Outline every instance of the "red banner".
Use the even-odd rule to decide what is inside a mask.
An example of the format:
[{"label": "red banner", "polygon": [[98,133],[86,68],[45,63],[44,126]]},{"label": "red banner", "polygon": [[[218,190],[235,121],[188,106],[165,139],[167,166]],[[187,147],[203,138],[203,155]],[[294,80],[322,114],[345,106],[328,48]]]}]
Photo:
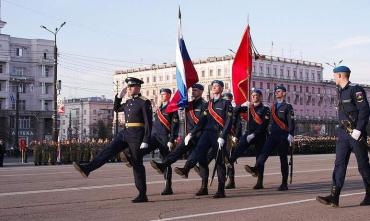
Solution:
[{"label": "red banner", "polygon": [[232,67],[232,80],[234,99],[236,105],[240,105],[249,99],[250,85],[252,74],[252,51],[251,44],[250,29],[249,24],[244,34],[238,50],[235,56],[234,61]]}]

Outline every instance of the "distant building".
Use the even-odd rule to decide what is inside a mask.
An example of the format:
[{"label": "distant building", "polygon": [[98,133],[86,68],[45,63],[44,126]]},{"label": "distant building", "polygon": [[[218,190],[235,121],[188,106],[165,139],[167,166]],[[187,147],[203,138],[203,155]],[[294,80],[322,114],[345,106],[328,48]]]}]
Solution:
[{"label": "distant building", "polygon": [[9,146],[14,146],[15,124],[15,102],[17,90],[19,90],[20,95],[19,108],[19,140],[24,140],[28,143],[37,139],[51,139],[52,131],[53,97],[54,93],[53,88],[53,80],[54,76],[53,65],[54,61],[53,56],[53,52],[54,42],[49,40],[17,38],[6,34],[1,34],[1,29],[7,24],[0,19],[0,126],[0,137],[5,139]]},{"label": "distant building", "polygon": [[87,138],[100,138],[101,136],[110,137],[112,136],[113,108],[113,101],[104,97],[90,97],[86,98],[81,98],[69,99],[64,101],[64,113],[60,115],[60,127],[59,140],[65,140],[73,138],[83,140]]},{"label": "distant building", "polygon": [[[291,103],[295,110],[295,116],[297,120],[297,134],[334,134],[334,128],[337,123],[335,120],[337,115],[336,102],[336,88],[334,82],[323,80],[323,69],[322,64],[313,62],[268,56],[263,56],[263,59],[253,60],[252,77],[252,87],[263,89],[263,102],[269,106],[274,99],[273,89],[278,84],[283,84],[287,89],[287,101]],[[142,94],[156,103],[158,102],[159,89],[163,87],[171,88],[172,92],[176,90],[176,65],[174,64],[162,64],[116,71],[114,77],[114,81],[118,81],[122,87],[122,82],[127,76],[131,76],[139,78],[144,81],[142,88]],[[201,83],[205,86],[204,97],[209,98],[209,85],[213,79],[218,79],[224,81],[225,85],[225,91],[232,92],[231,74],[233,58],[230,54],[222,57],[210,57],[206,59],[194,60],[193,62]],[[370,87],[365,85],[365,90],[369,93]]]}]

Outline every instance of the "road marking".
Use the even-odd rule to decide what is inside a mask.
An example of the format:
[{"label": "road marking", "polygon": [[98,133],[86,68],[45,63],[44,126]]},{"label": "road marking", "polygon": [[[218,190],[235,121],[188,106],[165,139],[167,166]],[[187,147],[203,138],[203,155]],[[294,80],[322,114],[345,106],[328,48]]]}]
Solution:
[{"label": "road marking", "polygon": [[[33,194],[44,193],[61,192],[76,191],[87,190],[98,189],[109,188],[113,188],[129,186],[133,186],[136,184],[132,183],[127,183],[123,184],[113,184],[109,185],[91,186],[82,187],[64,188],[53,189],[39,190],[28,191],[12,192],[0,193],[0,197],[9,196],[24,195]],[[328,171],[332,171],[332,168],[328,169],[309,170],[305,171],[296,171],[295,174],[300,173],[308,173],[317,172]],[[186,182],[199,181],[202,179],[198,178],[195,178],[191,179],[183,179],[173,180],[173,182]],[[162,184],[166,181],[160,180],[162,181],[153,181],[147,182],[147,185],[158,184]],[[280,172],[277,172],[273,173],[266,173],[265,176],[278,175],[280,174]],[[238,177],[249,177],[252,175],[238,175],[240,176],[235,176]],[[349,167],[346,169],[357,169],[357,167]]]},{"label": "road marking", "polygon": [[[227,210],[212,212],[203,213],[193,214],[182,216],[172,217],[160,219],[150,220],[151,221],[170,221],[174,220],[187,219],[201,217],[215,215],[223,214],[240,212],[254,210],[268,208],[283,206],[304,203],[314,201],[317,199],[313,198],[309,198],[311,199],[306,199],[294,201],[284,202],[280,203],[263,205],[259,206],[252,207],[248,207],[237,209]],[[340,197],[345,197],[349,196],[360,195],[365,194],[365,192],[360,192],[356,193],[344,194]]]}]

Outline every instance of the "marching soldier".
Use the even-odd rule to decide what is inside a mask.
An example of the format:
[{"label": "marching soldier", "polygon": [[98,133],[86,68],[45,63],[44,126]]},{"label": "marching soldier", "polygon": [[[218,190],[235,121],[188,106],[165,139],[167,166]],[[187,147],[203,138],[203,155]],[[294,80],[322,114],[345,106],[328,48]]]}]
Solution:
[{"label": "marching soldier", "polygon": [[[207,103],[202,97],[204,89],[203,85],[199,84],[194,84],[192,87],[192,95],[193,101],[189,102],[188,107],[185,108],[186,118],[186,128],[185,135],[188,131],[192,131],[195,126],[199,123],[201,118],[203,114],[207,108]],[[175,150],[169,153],[165,159],[160,163],[153,160],[150,162],[153,168],[157,170],[160,174],[164,174],[165,169],[182,157],[186,153],[194,149],[198,141],[201,134],[201,131],[192,134],[192,138],[186,146],[183,139],[180,144],[176,146]],[[200,189],[195,195],[208,195],[208,172],[209,171],[202,167],[199,169],[201,170],[200,174],[202,174],[202,185]],[[204,175],[207,173],[207,176]]]},{"label": "marching soldier", "polygon": [[[254,144],[256,151],[256,160],[260,156],[261,150],[266,140],[268,131],[268,127],[270,119],[270,109],[262,103],[262,91],[258,89],[254,89],[251,94],[251,103],[247,101],[240,106],[236,107],[235,115],[245,114],[249,114],[248,128],[245,133],[242,137],[235,137],[240,141],[232,155],[230,159],[231,164],[233,170],[234,163],[243,153],[250,145]],[[259,174],[258,177],[257,182],[253,189],[263,189],[263,174]],[[241,127],[237,127],[237,131],[236,134],[239,135],[241,134]]]},{"label": "marching soldier", "polygon": [[347,168],[351,152],[353,151],[356,157],[359,171],[362,177],[366,192],[364,200],[359,204],[363,206],[370,205],[370,167],[366,140],[367,138],[366,126],[367,126],[370,114],[370,110],[365,91],[360,85],[352,84],[349,80],[351,70],[345,66],[340,66],[333,69],[334,79],[338,89],[338,98],[339,102],[338,107],[339,126],[338,131],[338,139],[336,143],[336,156],[334,169],[332,177],[332,183],[331,194],[327,196],[318,196],[317,200],[321,203],[335,207],[339,207],[339,196],[344,183]]},{"label": "marching soldier", "polygon": [[232,125],[232,109],[231,102],[222,98],[221,96],[224,85],[223,81],[215,80],[211,82],[213,97],[208,103],[207,110],[203,112],[203,115],[200,121],[185,138],[185,146],[192,139],[193,135],[200,131],[202,133],[193,152],[191,154],[183,168],[175,167],[175,172],[184,178],[188,177],[189,170],[195,166],[198,161],[200,166],[201,167],[205,168],[203,177],[208,179],[209,172],[208,167],[208,160],[207,158],[208,152],[212,147],[212,151],[216,153],[216,163],[218,179],[218,189],[213,198],[225,198],[225,180],[226,170],[224,161],[224,157],[227,157],[227,153],[225,147],[226,141]]},{"label": "marching soldier", "polygon": [[277,191],[284,191],[288,190],[288,174],[289,176],[288,157],[289,147],[293,140],[295,126],[294,117],[294,113],[292,105],[285,101],[286,92],[286,88],[281,85],[275,86],[275,94],[276,102],[272,105],[271,112],[272,118],[273,120],[271,126],[271,133],[267,139],[256,162],[256,167],[252,167],[247,165],[245,167],[246,171],[250,173],[254,176],[263,177],[264,171],[264,166],[266,161],[273,150],[277,148],[280,159],[281,167],[282,178],[282,182]]},{"label": "marching soldier", "polygon": [[34,165],[36,166],[41,165],[41,148],[38,141],[32,141],[30,145],[30,146],[33,151]]},{"label": "marching soldier", "polygon": [[3,162],[5,151],[5,147],[4,143],[2,139],[0,139],[0,167],[3,167]]},{"label": "marching soldier", "polygon": [[48,151],[49,147],[48,142],[47,140],[43,140],[43,142],[41,146],[42,156],[42,163],[43,165],[47,165],[49,161],[49,155],[48,153],[49,149]]},{"label": "marching soldier", "polygon": [[[74,163],[75,169],[79,171],[83,177],[87,177],[90,173],[103,165],[111,159],[111,158],[124,149],[129,148],[131,156],[131,161],[135,180],[135,184],[140,194],[136,198],[131,201],[134,203],[147,202],[148,200],[146,193],[146,181],[145,168],[143,164],[143,153],[148,147],[148,142],[149,144],[152,125],[152,112],[150,100],[147,99],[140,94],[141,85],[144,82],[139,79],[133,77],[129,77],[124,81],[128,84],[122,90],[120,94],[116,96],[114,104],[114,110],[118,112],[124,112],[125,116],[125,128],[119,132],[112,142],[105,148],[88,164],[84,164]],[[122,99],[128,90],[129,98],[122,105],[121,103]]]},{"label": "marching soldier", "polygon": [[[167,113],[166,110],[168,104],[171,97],[171,90],[167,88],[161,88],[160,91],[161,101],[161,105],[157,109],[154,115],[153,127],[150,141],[148,150],[147,154],[154,150],[158,148],[160,152],[161,158],[163,159],[174,149],[175,145],[175,141],[178,137],[179,123],[179,117],[177,112]],[[165,188],[160,195],[169,195],[173,194],[172,185],[172,169],[169,165],[164,172],[164,177],[166,181]]]},{"label": "marching soldier", "polygon": [[49,160],[49,164],[54,165],[55,165],[57,156],[57,142],[53,141],[50,141],[48,147],[49,151],[48,152],[49,158],[48,156]]}]

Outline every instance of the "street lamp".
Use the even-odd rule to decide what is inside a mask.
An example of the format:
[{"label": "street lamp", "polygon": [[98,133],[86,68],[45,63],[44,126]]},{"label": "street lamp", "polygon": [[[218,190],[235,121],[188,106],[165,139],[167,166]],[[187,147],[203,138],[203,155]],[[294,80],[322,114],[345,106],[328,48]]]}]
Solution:
[{"label": "street lamp", "polygon": [[63,22],[60,26],[59,28],[55,28],[55,31],[52,31],[46,27],[42,25],[40,27],[46,30],[54,35],[54,82],[54,105],[53,122],[53,141],[57,142],[58,140],[57,120],[57,63],[58,65],[57,56],[57,42],[56,40],[57,34],[62,27],[67,23],[65,22]]}]

